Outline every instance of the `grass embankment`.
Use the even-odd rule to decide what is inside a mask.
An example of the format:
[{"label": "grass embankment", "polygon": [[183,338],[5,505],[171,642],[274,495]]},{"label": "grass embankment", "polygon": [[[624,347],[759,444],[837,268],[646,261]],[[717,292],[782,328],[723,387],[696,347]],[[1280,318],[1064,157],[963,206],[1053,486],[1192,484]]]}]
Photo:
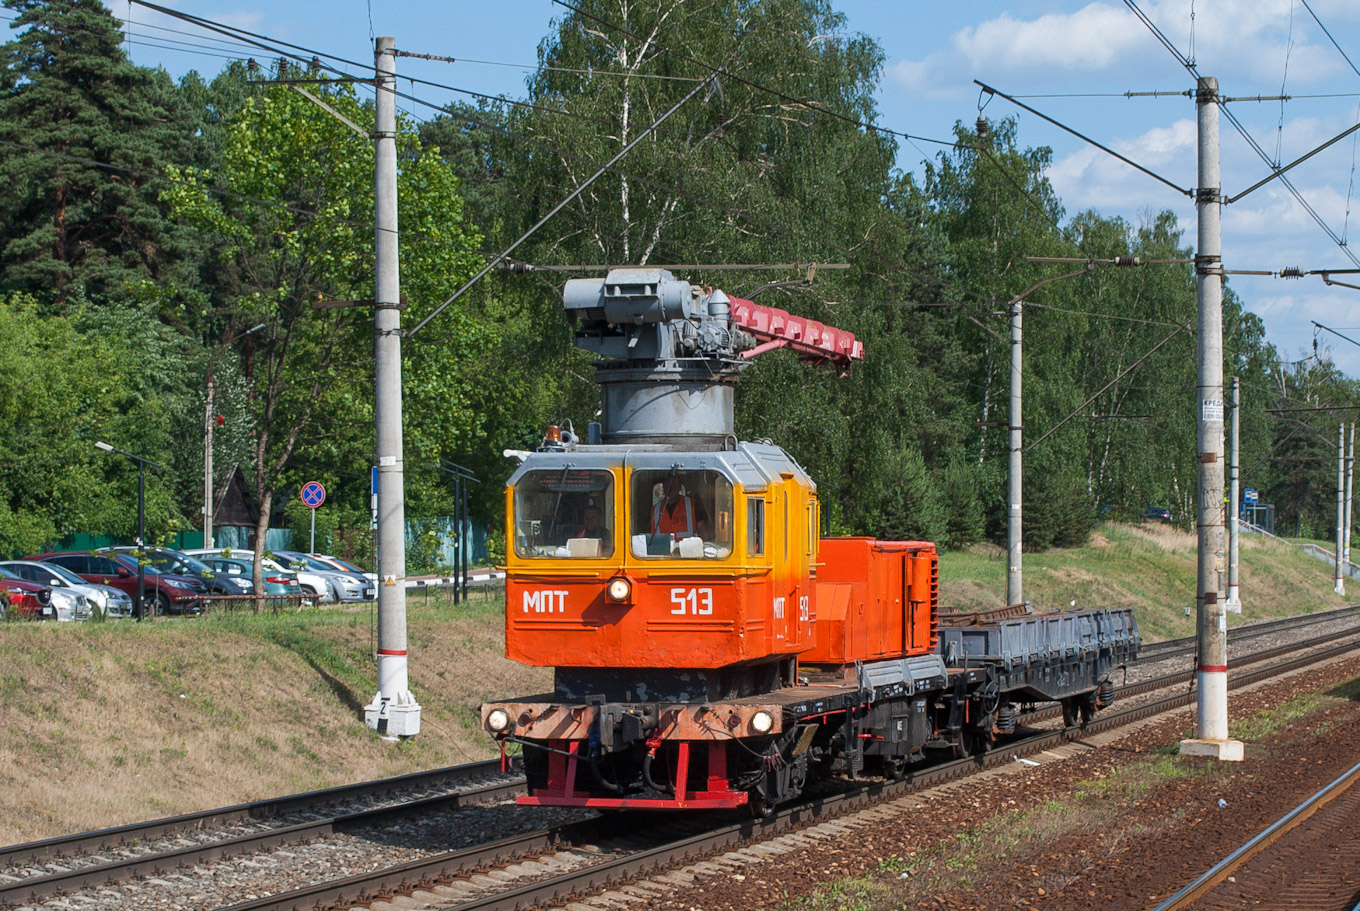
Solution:
[{"label": "grass embankment", "polygon": [[381,741],[363,726],[361,707],[375,692],[373,607],[259,615],[241,613],[186,621],[0,624],[0,712],[7,735],[0,742],[0,844],[4,844],[492,757],[491,743],[476,731],[475,706],[491,697],[550,690],[550,672],[514,665],[504,660],[502,599],[473,594],[473,600],[457,608],[444,599],[410,598],[407,614],[412,686],[422,707],[422,736],[401,744]]},{"label": "grass embankment", "polygon": [[[1023,555],[1024,593],[1037,611],[1057,610],[1075,601],[1078,607],[1135,607],[1145,641],[1194,635],[1197,549],[1196,535],[1163,524],[1130,525],[1100,524],[1087,547]],[[1239,553],[1239,578],[1245,611],[1240,615],[1229,615],[1229,625],[1338,607],[1348,602],[1332,591],[1332,570],[1324,563],[1285,543],[1243,534]],[[941,600],[944,605],[969,610],[990,609],[1005,602],[1006,550],[989,545],[980,545],[965,551],[945,553],[941,559]]]},{"label": "grass embankment", "polygon": [[[236,614],[138,624],[128,621],[88,624],[0,623],[0,711],[7,735],[0,743],[0,844],[491,757],[493,744],[476,730],[476,706],[486,699],[542,692],[551,687],[550,671],[516,666],[503,659],[501,594],[493,592],[456,607],[440,595],[407,599],[412,688],[422,707],[422,736],[404,744],[383,743],[364,727],[360,710],[376,689],[372,606],[265,615]],[[1163,527],[1102,527],[1088,548],[1025,556],[1025,591],[1038,609],[1052,609],[1076,599],[1079,606],[1134,606],[1147,639],[1188,635],[1194,626],[1183,610],[1194,602],[1195,552],[1193,536]],[[1250,539],[1242,545],[1242,582],[1247,620],[1338,606],[1329,567],[1284,545]],[[1001,604],[1005,581],[1004,552],[989,547],[943,557],[943,600],[948,605],[982,608]]]}]

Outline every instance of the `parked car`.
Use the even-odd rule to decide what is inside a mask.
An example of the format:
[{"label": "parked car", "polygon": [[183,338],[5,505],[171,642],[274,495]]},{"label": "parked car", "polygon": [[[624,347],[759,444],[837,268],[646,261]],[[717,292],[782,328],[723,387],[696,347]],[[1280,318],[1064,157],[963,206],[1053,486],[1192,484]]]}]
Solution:
[{"label": "parked car", "polygon": [[91,609],[106,617],[130,617],[133,613],[133,601],[127,594],[116,588],[87,582],[64,567],[41,562],[17,560],[0,562],[0,567],[11,572],[25,580],[56,589],[66,587],[83,595],[90,603]]},{"label": "parked car", "polygon": [[337,601],[349,602],[354,601],[370,601],[376,597],[376,586],[360,574],[337,569],[328,563],[300,552],[285,550],[274,551],[274,556],[288,567],[295,570],[314,573],[324,578],[330,587]]},{"label": "parked car", "polygon": [[65,622],[89,619],[92,609],[91,603],[84,593],[76,590],[59,578],[52,581],[44,579],[28,578],[8,565],[0,564],[0,578],[32,582],[50,589],[50,604],[53,618]]},{"label": "parked car", "polygon": [[1144,510],[1143,521],[1161,521],[1169,523],[1173,521],[1171,512],[1167,507],[1147,506]]},{"label": "parked car", "polygon": [[[283,566],[278,560],[266,557],[262,565],[263,569],[284,572],[290,571],[294,572],[304,594],[315,596],[320,601],[334,601],[335,597],[326,579],[319,574],[307,571],[293,571]],[[201,559],[206,556],[222,556],[253,561],[253,550],[238,548],[218,548],[214,549],[190,549],[184,553]]]},{"label": "parked car", "polygon": [[[149,548],[141,551],[140,558],[163,573],[201,579],[209,593],[229,595],[250,594],[242,584],[245,580],[227,575],[221,575],[199,559],[186,553],[167,549]],[[137,559],[134,547],[120,546],[108,549]]]},{"label": "parked car", "polygon": [[55,616],[55,611],[51,603],[51,588],[8,576],[0,575],[0,617],[8,618],[12,617],[34,619],[50,618]]},{"label": "parked car", "polygon": [[[231,580],[243,583],[243,594],[253,594],[255,590],[253,583],[253,560],[233,556],[229,558],[219,555],[203,555],[200,559],[221,577],[225,576]],[[266,565],[263,576],[267,595],[299,595],[303,593],[295,573],[270,568]]]},{"label": "parked car", "polygon": [[[135,600],[138,581],[138,564],[135,558],[121,553],[76,551],[71,552],[48,553],[26,556],[24,560],[45,562],[64,567],[86,581],[118,588]],[[144,578],[143,600],[153,599],[162,614],[201,614],[201,601],[207,589],[202,579],[164,573],[151,564],[141,567]]]},{"label": "parked car", "polygon": [[308,555],[340,570],[366,579],[376,587],[378,577],[376,573],[365,571],[356,565],[331,555],[313,553]]}]

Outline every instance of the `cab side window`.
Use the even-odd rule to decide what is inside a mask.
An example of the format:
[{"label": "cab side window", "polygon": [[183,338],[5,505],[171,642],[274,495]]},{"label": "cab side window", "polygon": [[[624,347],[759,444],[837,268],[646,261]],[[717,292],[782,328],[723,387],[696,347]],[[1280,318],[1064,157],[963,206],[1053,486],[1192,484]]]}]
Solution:
[{"label": "cab side window", "polygon": [[753,556],[765,554],[765,503],[763,499],[747,499],[747,554]]}]

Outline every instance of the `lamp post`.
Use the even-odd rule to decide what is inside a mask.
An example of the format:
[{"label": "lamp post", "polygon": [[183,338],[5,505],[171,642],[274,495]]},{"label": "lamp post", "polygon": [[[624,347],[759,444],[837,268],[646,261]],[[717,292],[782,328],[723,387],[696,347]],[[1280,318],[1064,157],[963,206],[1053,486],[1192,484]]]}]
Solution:
[{"label": "lamp post", "polygon": [[213,538],[214,510],[213,458],[213,437],[215,424],[214,407],[214,395],[215,387],[213,375],[216,356],[228,345],[265,327],[267,323],[261,323],[237,335],[222,341],[209,359],[207,368],[205,401],[204,501],[203,547],[212,549],[215,545]]},{"label": "lamp post", "polygon": [[[145,541],[145,486],[144,482],[145,466],[149,465],[154,468],[163,470],[163,466],[150,460],[119,449],[101,441],[96,441],[95,447],[103,451],[119,454],[138,462],[138,529],[137,546],[144,547]],[[143,605],[144,583],[144,563],[139,554],[138,559],[138,583],[134,609],[136,618],[140,621],[144,615]]]},{"label": "lamp post", "polygon": [[454,591],[454,604],[467,600],[467,567],[468,557],[465,540],[464,529],[468,519],[467,511],[467,483],[481,483],[470,470],[458,464],[441,458],[436,468],[454,476],[455,485],[454,510],[455,525],[457,530],[457,548],[455,552],[454,571],[455,584]]}]

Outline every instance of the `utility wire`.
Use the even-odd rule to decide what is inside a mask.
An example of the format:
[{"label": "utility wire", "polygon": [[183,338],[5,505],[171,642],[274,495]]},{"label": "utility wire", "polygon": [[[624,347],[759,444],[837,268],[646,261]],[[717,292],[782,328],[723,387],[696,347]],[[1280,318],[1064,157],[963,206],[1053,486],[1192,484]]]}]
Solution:
[{"label": "utility wire", "polygon": [[1070,413],[1033,442],[1024,447],[1022,454],[1029,452],[1049,437],[1070,420],[1075,417],[1097,398],[1110,388],[1124,376],[1138,367],[1160,348],[1181,332],[1191,332],[1188,326],[1177,325],[1173,331],[1159,341],[1150,349],[1127,367]]},{"label": "utility wire", "polygon": [[592,76],[617,76],[617,77],[694,83],[703,81],[703,78],[695,77],[673,76],[650,73],[627,73],[614,70],[573,68],[535,64],[524,64],[459,57],[451,57],[397,50],[396,55],[452,63],[506,67],[535,72],[557,72]]},{"label": "utility wire", "polygon": [[1003,92],[975,79],[974,83],[981,87],[982,91],[990,95],[996,95],[1003,98],[1106,153],[1188,197],[1193,197],[1193,192],[1180,186],[1074,129],[1021,102],[1014,96]]},{"label": "utility wire", "polygon": [[546,223],[653,132],[657,128],[704,88],[716,83],[716,75],[696,86],[650,126],[641,132],[612,158],[603,165],[508,247],[415,326],[402,334],[410,338],[447,308]]},{"label": "utility wire", "polygon": [[[310,63],[321,57],[361,68],[365,65],[335,55],[283,41],[276,41],[265,36],[173,10],[145,0],[132,0],[140,5],[234,39],[243,41],[271,53],[302,60],[308,60],[299,54],[295,54],[285,50],[281,50],[279,46],[296,50],[311,57]],[[777,92],[740,77],[732,76],[733,79],[791,102],[802,104],[812,109],[824,112],[834,117],[876,132],[887,132],[895,135],[953,146],[957,143],[947,143],[922,137],[912,137],[907,134],[876,127],[819,106],[811,106],[783,93]],[[926,285],[943,286],[944,282],[938,279],[923,276],[901,263],[889,263],[885,261],[878,261],[881,265],[901,271]],[[713,203],[699,200],[694,195],[660,183],[642,178],[631,178],[643,183],[649,183],[662,189],[695,201],[702,205],[711,207]],[[411,94],[395,91],[396,95],[433,109],[443,114],[448,113],[444,108]],[[464,115],[469,121],[512,137],[533,142],[525,137],[519,136],[499,126]],[[760,220],[743,212],[744,217],[764,224],[771,229],[795,237],[799,236],[784,227]],[[853,257],[864,260],[869,258],[836,244],[829,245]],[[562,156],[583,160],[582,156],[572,155],[545,143],[538,142]],[[689,59],[711,72],[719,72],[718,68],[689,56]],[[451,87],[425,80],[412,80],[422,84],[460,91]],[[564,113],[551,109],[519,103],[549,113]],[[1002,174],[1012,185],[1017,183],[1003,167]],[[585,15],[613,28],[619,28],[586,13]],[[1036,202],[1036,208],[1048,218],[1046,209]],[[820,243],[829,243],[825,237],[819,237],[814,240]],[[326,68],[343,75],[349,75],[333,67]],[[515,103],[506,99],[491,99],[498,102]],[[588,120],[593,119],[576,115],[572,115],[568,112],[569,116],[575,116],[579,119]],[[963,289],[964,293],[979,296],[976,292]],[[1017,189],[1028,197],[1028,193],[1017,185]],[[628,176],[625,172],[616,171],[621,176]],[[738,214],[729,210],[721,209],[729,214]],[[559,0],[554,0],[561,5],[567,6]],[[248,36],[241,39],[241,35]]]},{"label": "utility wire", "polygon": [[1333,36],[1314,11],[1306,0],[1301,0],[1303,6],[1321,29],[1338,52],[1355,73],[1360,77],[1360,70],[1341,47]]},{"label": "utility wire", "polygon": [[[1194,62],[1183,55],[1140,8],[1135,0],[1124,0],[1125,4],[1177,61],[1198,81],[1201,77]],[[1353,263],[1360,267],[1360,260],[1303,197],[1287,176],[1279,173],[1278,178],[1300,205]],[[1220,102],[1219,106],[1223,115],[1263,161],[1274,169],[1269,156],[1249,133],[1228,106]]]},{"label": "utility wire", "polygon": [[[758,91],[772,95],[787,103],[802,107],[812,112],[825,115],[873,133],[885,134],[909,140],[917,140],[947,146],[955,146],[956,142],[915,135],[869,123],[831,109],[815,101],[796,97],[768,87],[681,51],[671,51],[673,55],[699,66],[710,72]],[[645,40],[623,27],[586,11],[562,0],[551,0],[556,4],[614,31],[639,41]]]}]

